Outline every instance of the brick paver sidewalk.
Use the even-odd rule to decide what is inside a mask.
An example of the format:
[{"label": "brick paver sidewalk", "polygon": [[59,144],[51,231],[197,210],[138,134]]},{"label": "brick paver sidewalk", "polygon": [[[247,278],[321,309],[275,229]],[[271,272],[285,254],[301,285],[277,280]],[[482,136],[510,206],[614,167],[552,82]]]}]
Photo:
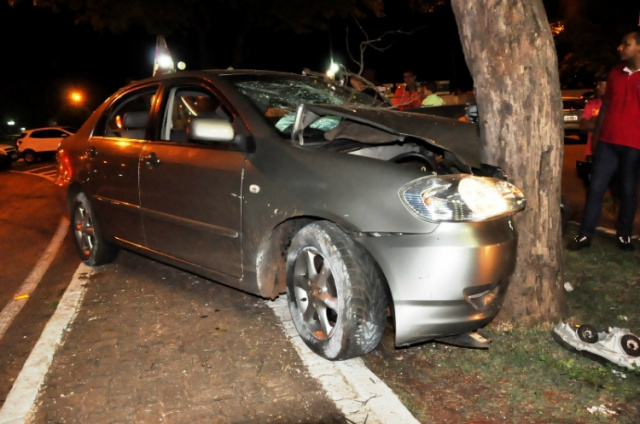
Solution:
[{"label": "brick paver sidewalk", "polygon": [[[299,357],[286,339],[272,310],[260,299],[149,260],[141,261],[132,253],[122,252],[108,275],[99,271],[89,279],[86,294],[79,312],[54,360],[37,401],[37,408],[32,423],[271,423],[343,423],[347,420],[326,397],[320,385],[309,376]],[[118,279],[118,269],[136,277],[128,280]]]}]

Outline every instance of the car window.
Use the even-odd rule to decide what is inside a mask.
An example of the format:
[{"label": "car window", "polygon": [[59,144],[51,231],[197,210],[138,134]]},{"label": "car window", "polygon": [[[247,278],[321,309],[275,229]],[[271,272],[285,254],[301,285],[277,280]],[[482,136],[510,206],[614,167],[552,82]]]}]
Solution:
[{"label": "car window", "polygon": [[[230,75],[226,76],[238,91],[255,107],[264,118],[276,131],[284,135],[290,135],[297,108],[301,104],[309,104],[354,105],[372,107],[384,106],[384,104],[367,95],[323,79],[319,77],[258,75],[248,74],[244,75]],[[340,119],[336,117],[324,117],[314,122],[310,127],[322,131],[327,131],[338,125]]]},{"label": "car window", "polygon": [[44,129],[46,130],[41,130],[33,131],[31,134],[31,138],[57,138],[62,137],[68,135],[67,133],[58,129]]},{"label": "car window", "polygon": [[211,93],[198,87],[175,87],[168,90],[168,96],[165,104],[160,139],[166,141],[171,141],[184,142],[188,141],[188,127],[191,121],[195,118],[217,118],[232,121],[232,117],[222,105],[221,101]]},{"label": "car window", "polygon": [[563,109],[575,110],[584,109],[585,105],[585,100],[583,99],[563,99]]},{"label": "car window", "polygon": [[96,129],[93,135],[121,138],[145,139],[146,135],[146,130],[150,112],[157,90],[157,86],[143,88],[133,93],[129,93],[118,100],[106,111],[106,117]]}]

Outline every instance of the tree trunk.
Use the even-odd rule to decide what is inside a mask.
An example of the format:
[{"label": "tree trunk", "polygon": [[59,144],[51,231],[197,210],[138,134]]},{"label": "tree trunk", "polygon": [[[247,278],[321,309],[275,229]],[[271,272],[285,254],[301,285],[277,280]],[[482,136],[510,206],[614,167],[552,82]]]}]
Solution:
[{"label": "tree trunk", "polygon": [[501,167],[508,173],[510,181],[520,188],[527,199],[527,208],[515,217],[515,225],[519,235],[517,264],[502,312],[498,315],[498,320],[525,326],[559,320],[566,308],[566,299],[562,284],[562,269],[563,257],[560,202],[563,147],[562,106],[556,53],[545,11],[541,0],[451,0],[467,64],[473,77],[478,108],[484,161]]}]

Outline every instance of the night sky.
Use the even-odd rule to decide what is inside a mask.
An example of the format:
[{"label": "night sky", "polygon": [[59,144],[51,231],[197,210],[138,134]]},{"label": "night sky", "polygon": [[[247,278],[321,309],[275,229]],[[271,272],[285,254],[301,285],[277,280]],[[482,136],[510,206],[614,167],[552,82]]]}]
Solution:
[{"label": "night sky", "polygon": [[[135,28],[122,35],[99,34],[86,24],[75,25],[73,15],[53,12],[49,9],[32,7],[29,2],[24,2],[15,7],[10,7],[5,0],[0,0],[0,36],[4,42],[3,69],[0,87],[0,133],[12,133],[20,125],[28,128],[49,125],[53,116],[68,115],[70,106],[65,94],[72,88],[82,89],[88,95],[85,110],[79,114],[87,114],[96,107],[110,94],[131,80],[144,78],[152,75],[156,36]],[[383,82],[401,82],[404,69],[415,69],[422,79],[450,79],[452,65],[456,59],[464,75],[468,72],[460,49],[452,13],[446,8],[448,22],[439,17],[414,14],[397,17],[393,20],[380,21],[380,25],[395,28],[423,28],[413,35],[396,37],[392,45],[383,53],[367,50],[365,63],[378,71],[379,80]],[[304,35],[286,32],[254,34],[247,48],[247,68],[287,71],[300,73],[304,67],[316,71],[325,71],[333,54],[334,60],[344,63],[353,71],[358,67],[348,59],[345,49],[347,37],[344,29],[350,22],[338,21],[327,31]],[[198,68],[194,43],[187,36],[166,36],[174,61],[184,61],[189,69]],[[217,62],[218,67],[232,66],[222,56]],[[10,118],[16,121],[16,127],[10,128],[5,125]],[[373,28],[370,36],[378,36],[382,30]],[[56,122],[61,125],[74,125],[76,122]],[[452,49],[444,38],[456,45],[457,49]],[[447,22],[449,36],[441,26]],[[352,21],[352,40],[356,32]]]},{"label": "night sky", "polygon": [[93,109],[116,89],[125,84],[128,79],[137,79],[151,75],[155,42],[155,36],[142,33],[132,33],[120,36],[98,34],[89,27],[75,25],[72,16],[52,12],[51,10],[32,7],[28,3],[16,8],[9,7],[6,1],[0,1],[0,36],[3,41],[3,68],[0,86],[0,129],[7,133],[6,121],[14,119],[17,125],[30,127],[48,125],[51,115],[66,105],[66,92],[76,86],[89,94],[86,107]]},{"label": "night sky", "polygon": [[[73,15],[54,12],[47,8],[34,8],[28,0],[10,8],[6,0],[0,0],[0,36],[3,41],[3,69],[0,79],[0,136],[15,132],[19,126],[30,128],[49,125],[55,117],[59,125],[77,125],[109,95],[129,81],[152,76],[156,36],[135,28],[121,35],[99,34],[87,24],[75,25]],[[419,80],[450,80],[453,86],[472,90],[472,83],[462,53],[453,14],[448,6],[438,8],[434,14],[408,13],[401,9],[406,2],[386,2],[387,19],[367,21],[369,36],[374,38],[389,29],[419,29],[411,35],[397,35],[384,53],[369,49],[365,52],[365,65],[377,70],[379,82],[387,83],[400,82],[404,71],[411,68],[417,72]],[[333,20],[330,29],[305,35],[297,35],[290,31],[269,32],[263,29],[250,35],[245,46],[245,68],[277,70],[299,73],[305,68],[322,72],[326,70],[331,58],[347,66],[350,71],[357,71],[357,65],[349,60],[346,51],[347,38],[345,28],[350,27],[349,41],[357,40],[357,31],[353,20]],[[166,40],[175,61],[184,61],[189,69],[199,69],[196,44],[188,35],[168,35]],[[585,3],[606,4],[604,12],[596,9],[591,21],[616,10],[609,3],[598,0],[581,0],[580,6],[572,9],[565,6],[579,2],[565,0],[544,0],[556,6],[548,14],[570,10],[574,13],[586,10]],[[224,68],[232,66],[230,40],[218,39],[215,53],[215,67]],[[73,88],[81,89],[87,96],[84,109],[71,106],[66,94]],[[625,4],[630,11],[637,8],[637,0],[616,0],[615,5]],[[7,127],[6,122],[11,119],[16,121],[16,127]],[[625,13],[631,24],[634,14]],[[615,47],[605,46],[607,51]]]}]

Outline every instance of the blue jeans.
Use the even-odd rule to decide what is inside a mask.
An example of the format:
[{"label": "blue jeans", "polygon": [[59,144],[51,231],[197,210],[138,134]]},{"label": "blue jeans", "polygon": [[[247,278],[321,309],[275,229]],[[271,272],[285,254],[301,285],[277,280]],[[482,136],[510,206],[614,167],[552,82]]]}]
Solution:
[{"label": "blue jeans", "polygon": [[599,221],[601,213],[603,198],[616,172],[617,186],[615,190],[620,197],[619,209],[616,226],[617,236],[631,236],[637,205],[637,186],[640,173],[640,150],[624,146],[599,141],[594,152],[591,176],[583,218],[580,229],[580,235],[592,236]]}]

